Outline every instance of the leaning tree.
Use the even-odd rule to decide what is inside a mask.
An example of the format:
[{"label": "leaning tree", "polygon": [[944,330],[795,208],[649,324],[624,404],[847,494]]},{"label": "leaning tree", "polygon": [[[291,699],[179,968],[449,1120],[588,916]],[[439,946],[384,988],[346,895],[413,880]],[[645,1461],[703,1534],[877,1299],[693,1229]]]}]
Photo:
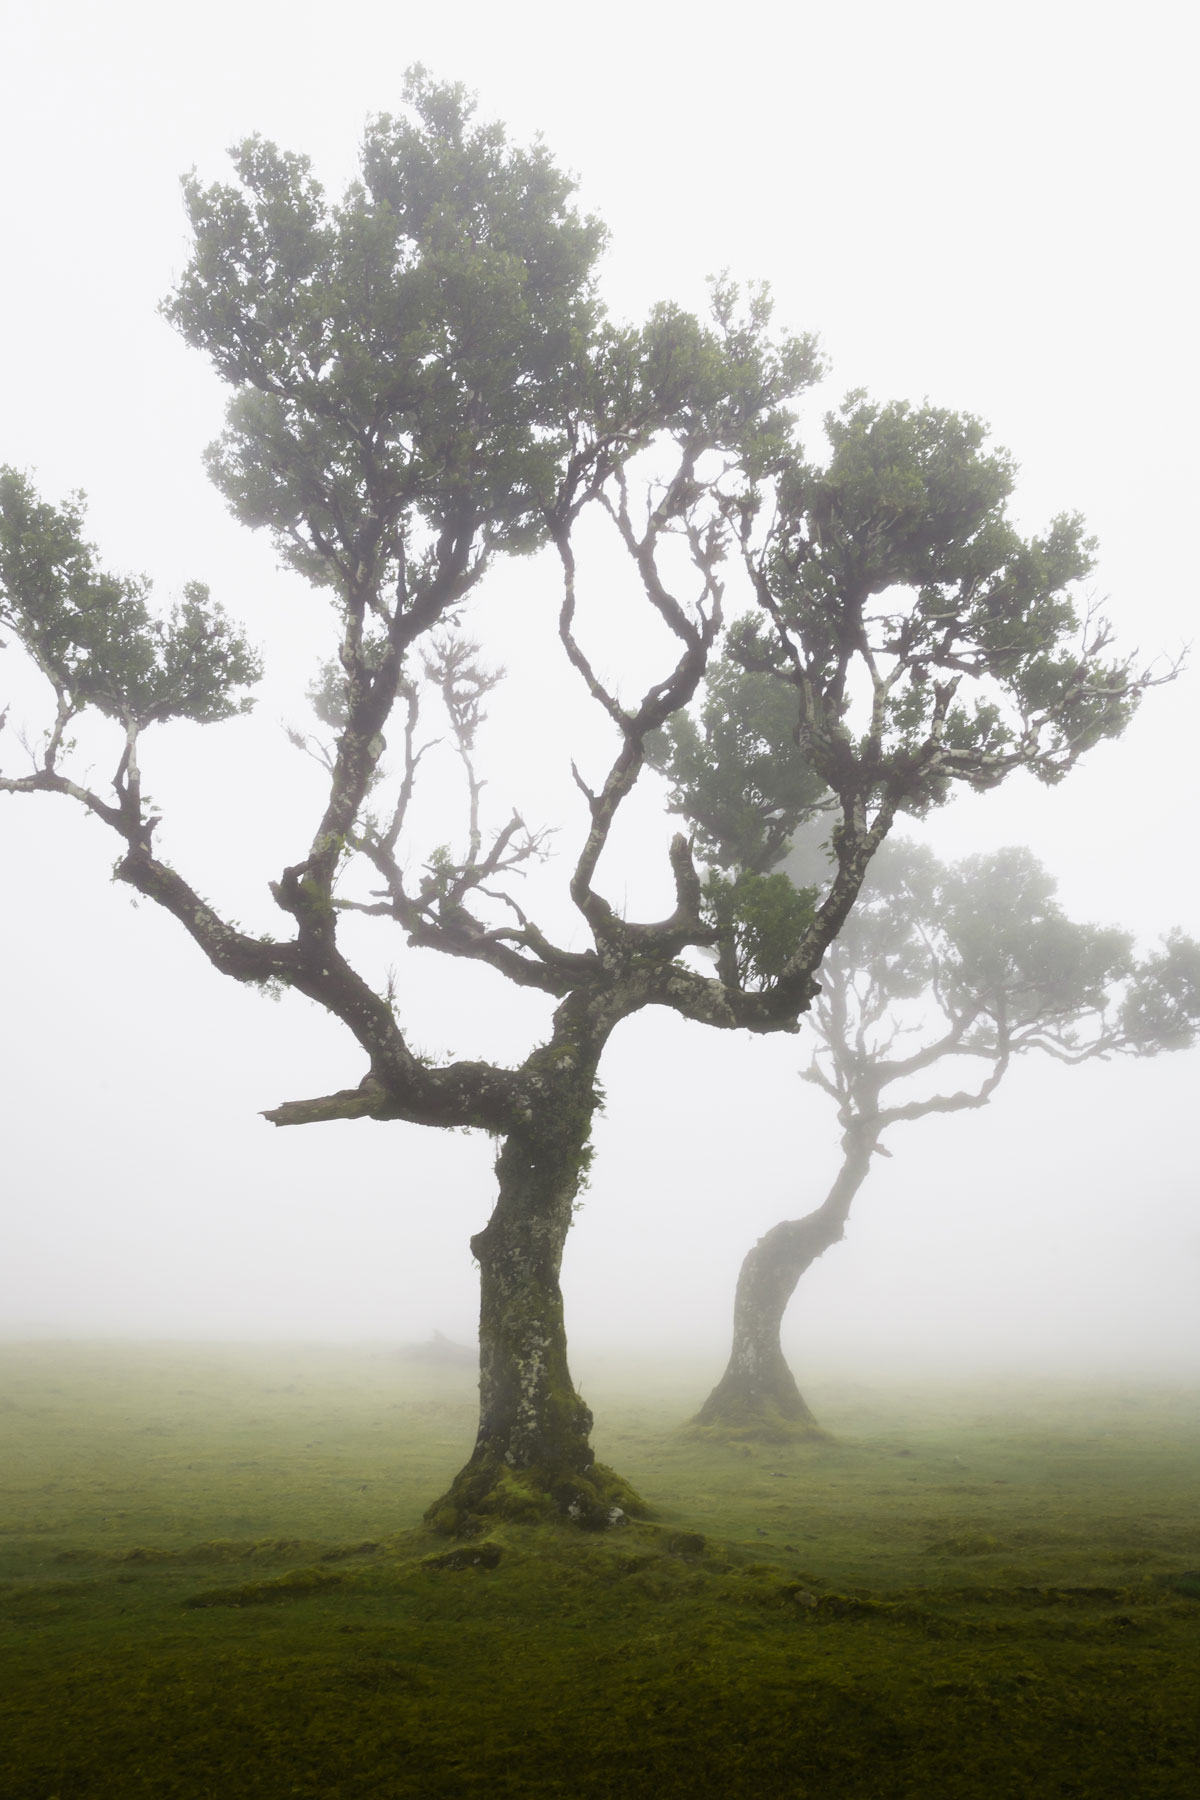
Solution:
[{"label": "leaning tree", "polygon": [[1053,898],[1054,882],[1027,850],[1013,848],[942,867],[924,847],[893,839],[874,861],[857,905],[821,970],[822,992],[808,1015],[820,1044],[803,1074],[834,1102],[841,1131],[841,1163],[823,1202],[808,1215],[776,1224],[747,1252],[736,1287],[732,1341],[727,1369],[697,1415],[698,1424],[768,1431],[811,1430],[816,1423],[781,1351],[782,1319],[804,1272],[841,1238],[855,1198],[871,1170],[873,1155],[892,1155],[881,1139],[898,1123],[984,1107],[1018,1057],[1040,1052],[1069,1065],[1120,1054],[1142,1057],[1191,1046],[1200,1020],[1200,945],[1176,932],[1148,957],[1136,959],[1129,934],[1071,920]]},{"label": "leaning tree", "polygon": [[[279,1127],[361,1117],[484,1131],[499,1140],[496,1206],[471,1246],[480,1267],[480,1424],[473,1456],[429,1515],[441,1530],[465,1531],[496,1510],[601,1524],[637,1499],[592,1457],[589,1414],[569,1375],[558,1270],[598,1103],[598,1062],[618,1023],[655,1004],[722,1030],[792,1031],[816,992],[815,974],[898,810],[932,804],[958,779],[989,786],[1017,767],[1056,780],[1091,742],[1120,732],[1147,678],[1109,656],[1105,629],[1078,621],[1067,590],[1090,566],[1090,547],[1076,518],[1024,542],[1004,518],[1013,469],[971,418],[855,400],[831,424],[828,456],[806,461],[785,405],[820,373],[812,341],[771,337],[766,295],[717,284],[710,323],[664,305],[636,330],[608,322],[594,286],[603,229],[571,206],[572,186],[544,152],[511,147],[499,127],[476,125],[467,96],[412,73],[404,113],[369,125],[358,182],[331,202],[303,159],[253,138],[235,152],[233,185],[185,184],[195,248],[165,314],[232,388],[225,434],[209,453],[209,472],[240,521],[270,533],[284,562],[329,598],[330,658],[311,690],[324,738],[325,792],[310,838],[271,884],[280,935],[245,931],[158,851],[140,767],[145,733],[179,718],[213,725],[244,708],[257,666],[240,633],[199,587],[163,617],[144,581],[106,573],[85,538],[79,501],[51,506],[12,468],[0,485],[0,620],[45,678],[51,711],[31,766],[0,778],[4,792],[63,796],[105,824],[120,845],[116,877],[171,914],[216,969],[239,981],[297,990],[341,1020],[367,1064],[357,1084],[268,1111]],[[739,653],[775,674],[814,769],[836,796],[835,871],[821,901],[790,888],[757,893],[717,897],[759,951],[709,967],[695,954],[725,939],[684,836],[669,844],[675,901],[668,918],[631,921],[604,894],[598,865],[647,761],[647,741],[692,701],[719,640],[725,578],[748,577]],[[558,561],[564,679],[578,679],[611,733],[612,757],[598,776],[576,772],[584,820],[562,886],[587,941],[573,948],[520,906],[512,882],[541,843],[519,816],[489,822],[481,805],[477,726],[490,677],[470,646],[497,558],[542,548]],[[347,913],[431,951],[480,965],[545,998],[545,1032],[516,1065],[422,1055],[404,1024],[403,987],[374,986],[350,957]],[[641,695],[614,686],[578,621],[576,552],[594,544],[589,518],[605,522],[664,659]],[[422,782],[422,713],[435,703],[469,771],[458,844],[420,845],[412,798]],[[83,713],[112,732],[111,787],[96,788],[72,745]],[[780,828],[793,829],[811,805],[801,794]]]}]

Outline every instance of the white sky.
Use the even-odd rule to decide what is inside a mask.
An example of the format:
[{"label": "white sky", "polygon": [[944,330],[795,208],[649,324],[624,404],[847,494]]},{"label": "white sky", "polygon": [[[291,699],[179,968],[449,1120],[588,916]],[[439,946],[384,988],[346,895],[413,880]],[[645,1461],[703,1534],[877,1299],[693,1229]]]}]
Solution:
[{"label": "white sky", "polygon": [[[275,571],[269,544],[233,525],[203,478],[199,452],[219,428],[224,390],[154,311],[187,256],[177,176],[192,165],[217,178],[227,145],[254,130],[311,155],[333,189],[349,177],[364,117],[396,106],[406,64],[467,83],[520,140],[539,130],[614,233],[603,282],[613,312],[634,317],[659,297],[703,306],[705,276],[722,269],[772,282],[782,325],[818,332],[833,364],[829,400],[851,387],[978,411],[1023,465],[1016,514],[1028,529],[1078,507],[1102,540],[1097,585],[1127,647],[1172,653],[1195,634],[1194,28],[1184,7],[885,5],[769,7],[478,5],[216,3],[194,10],[9,0],[0,51],[0,459],[32,469],[48,498],[82,486],[105,561],[152,574],[162,596],[202,578],[268,649],[270,677],[255,721],[164,738],[152,766],[171,852],[187,876],[247,922],[268,923],[265,881],[306,842],[313,775],[281,739],[321,643],[322,605]],[[115,845],[61,802],[0,799],[0,1100],[3,1104],[1,1313],[9,1330],[407,1339],[473,1330],[475,1283],[466,1241],[490,1208],[489,1146],[465,1137],[369,1123],[274,1132],[258,1109],[358,1081],[362,1056],[341,1031],[293,996],[274,1006],[211,973],[174,924],[108,881]],[[858,1203],[849,1237],[806,1280],[788,1329],[798,1368],[856,1358],[1200,1367],[1200,1241],[1193,1120],[1200,1059],[1192,1052],[1142,1065],[1019,1069],[986,1113],[907,1127]],[[571,1327],[580,1343],[707,1349],[720,1364],[737,1264],[761,1231],[818,1203],[834,1165],[833,1119],[796,1076],[802,1043],[747,1041],[647,1015],[625,1027],[609,1052],[599,1159],[564,1269]],[[1025,841],[1057,871],[1071,910],[1155,936],[1176,922],[1198,933],[1196,673],[1150,697],[1128,735],[1052,792],[1027,784],[947,809],[929,829],[945,855]],[[487,974],[439,964],[411,975],[416,1034],[432,1047],[513,1055],[537,1037],[538,1007]],[[511,646],[516,687],[493,708],[519,801],[547,820],[569,791],[519,723],[546,705],[555,752],[582,706],[568,670],[551,682],[521,621]],[[549,577],[524,564],[502,576],[499,618],[549,623]],[[10,656],[0,658],[0,698],[24,695]]]}]

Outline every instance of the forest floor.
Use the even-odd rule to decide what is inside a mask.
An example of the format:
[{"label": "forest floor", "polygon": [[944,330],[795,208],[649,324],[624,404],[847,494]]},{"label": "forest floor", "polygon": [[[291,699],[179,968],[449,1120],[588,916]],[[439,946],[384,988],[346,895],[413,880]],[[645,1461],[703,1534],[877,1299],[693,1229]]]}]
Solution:
[{"label": "forest floor", "polygon": [[645,1370],[585,1379],[599,1454],[639,1488],[653,1517],[603,1534],[510,1525],[465,1545],[426,1532],[420,1514],[468,1454],[474,1427],[470,1372],[409,1364],[386,1350],[0,1344],[0,1793],[10,1800],[472,1800],[477,1796],[758,1800],[1006,1800],[1016,1796],[1190,1800],[1200,1789],[1200,1393],[1165,1386],[814,1384],[809,1394],[830,1438],[777,1445],[693,1436],[678,1428],[706,1388]]}]

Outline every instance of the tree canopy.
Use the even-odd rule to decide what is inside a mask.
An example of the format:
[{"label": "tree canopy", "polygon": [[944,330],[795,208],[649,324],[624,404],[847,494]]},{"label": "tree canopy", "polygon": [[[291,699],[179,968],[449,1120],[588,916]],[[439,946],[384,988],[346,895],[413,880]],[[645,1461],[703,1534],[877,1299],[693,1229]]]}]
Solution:
[{"label": "tree canopy", "polygon": [[[365,1117],[483,1130],[500,1138],[497,1208],[471,1245],[481,1267],[481,1422],[475,1454],[433,1516],[444,1530],[468,1529],[491,1508],[550,1509],[596,1524],[636,1500],[593,1460],[589,1413],[570,1382],[557,1272],[598,1100],[598,1062],[615,1026],[652,1004],[721,1029],[792,1032],[817,991],[815,975],[897,813],[937,804],[957,781],[989,787],[1020,767],[1057,780],[1093,742],[1120,732],[1149,677],[1110,657],[1107,628],[1078,614],[1069,590],[1091,564],[1082,524],[1067,517],[1025,542],[1004,517],[1013,468],[972,418],[855,398],[828,419],[824,460],[803,452],[789,406],[822,372],[812,339],[774,333],[767,293],[718,281],[706,321],[664,303],[637,327],[611,323],[595,286],[603,228],[574,209],[571,184],[541,146],[525,151],[475,117],[469,96],[412,71],[403,112],[368,125],[358,180],[331,202],[305,159],[255,137],[233,152],[233,183],[184,182],[193,251],[165,315],[233,390],[208,470],[238,519],[270,534],[282,559],[329,599],[329,653],[313,687],[327,784],[310,836],[272,884],[282,935],[244,931],[155,849],[156,813],[141,789],[139,738],[176,717],[213,725],[245,708],[258,664],[238,631],[198,587],[166,618],[151,611],[149,583],[103,571],[76,499],[54,508],[13,468],[0,485],[0,621],[46,679],[50,720],[27,768],[0,776],[0,792],[61,795],[83,806],[117,834],[117,877],[172,915],[222,974],[303,993],[343,1023],[366,1065],[356,1085],[272,1108],[276,1125]],[[704,690],[719,705],[722,641],[734,668],[770,683],[777,698],[768,741],[787,739],[833,797],[835,866],[824,897],[704,888],[688,838],[676,834],[667,853],[676,902],[666,919],[629,920],[601,888],[600,858],[659,738]],[[479,812],[476,727],[491,680],[469,636],[497,558],[542,549],[557,560],[563,588],[557,631],[566,664],[609,726],[612,759],[598,777],[575,771],[586,818],[563,879],[586,944],[563,943],[521,907],[512,879],[542,845],[518,812],[494,827]],[[549,1034],[515,1065],[421,1054],[405,1025],[403,992],[374,986],[353,962],[340,924],[351,911],[408,942],[483,965],[555,1002]],[[639,698],[624,698],[579,627],[576,558],[591,515],[607,521],[639,600],[670,648]],[[418,723],[433,698],[444,708],[469,777],[458,845],[424,850],[410,840],[422,753]],[[764,845],[824,801],[781,768],[753,802]],[[116,726],[109,787],[97,787],[73,749],[71,724],[90,711]],[[722,638],[731,577],[747,608]],[[696,953],[718,948],[716,973]]]}]

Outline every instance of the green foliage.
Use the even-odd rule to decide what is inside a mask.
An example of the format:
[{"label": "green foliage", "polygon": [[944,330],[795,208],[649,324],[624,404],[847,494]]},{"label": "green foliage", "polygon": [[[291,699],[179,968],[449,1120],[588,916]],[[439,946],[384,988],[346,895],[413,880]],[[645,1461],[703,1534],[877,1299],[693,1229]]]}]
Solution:
[{"label": "green foliage", "polygon": [[1012,1028],[1063,1025],[1106,1011],[1112,992],[1133,970],[1132,937],[1123,930],[1070,920],[1055,897],[1057,883],[1028,849],[1013,847],[993,853],[967,858],[942,871],[933,898],[940,935],[952,958],[945,970],[948,990],[965,1003],[973,998]]},{"label": "green foliage", "polygon": [[1022,541],[1003,513],[1013,486],[1014,464],[1006,452],[988,449],[985,426],[972,416],[898,402],[883,406],[856,394],[825,420],[830,456],[823,468],[794,463],[779,483],[780,523],[768,563],[774,592],[810,647],[824,633],[827,665],[837,661],[840,631],[872,596],[888,596],[886,608],[900,630],[897,590],[910,589],[916,605],[904,615],[905,654],[941,667],[965,655],[985,658],[997,673],[1042,669],[1041,654],[1077,621],[1063,588],[1089,573],[1094,547],[1078,517],[1060,516],[1044,538]]},{"label": "green foliage", "polygon": [[719,944],[730,959],[739,985],[755,982],[765,983],[779,976],[814,920],[815,889],[797,889],[785,874],[758,875],[742,872],[731,878],[712,869],[703,883],[704,916],[719,932]]},{"label": "green foliage", "polygon": [[799,716],[793,689],[763,674],[747,672],[726,655],[711,664],[698,714],[679,712],[648,746],[648,760],[671,781],[670,808],[690,820],[701,855],[725,870],[734,867],[762,875],[775,867],[798,824],[811,817],[827,792],[796,744]]},{"label": "green foliage", "polygon": [[[1177,931],[1159,952],[1139,961],[1129,932],[1069,918],[1056,896],[1057,881],[1026,847],[1010,847],[943,865],[926,846],[894,838],[885,843],[872,861],[859,901],[828,956],[826,968],[847,995],[845,1016],[821,1002],[813,1019],[827,1042],[837,1041],[846,1056],[861,1022],[889,1042],[906,1003],[921,1001],[932,1018],[931,1039],[956,1019],[964,1028],[947,1048],[992,1056],[1040,1048],[1072,1058],[1123,1051],[1143,1055],[1190,1046],[1200,1025],[1200,946]],[[799,839],[783,866],[796,883],[813,879],[821,853],[815,828]],[[881,1051],[877,1070],[886,1083],[892,1074]],[[874,1037],[864,1041],[869,1062]]]},{"label": "green foliage", "polygon": [[[944,866],[926,846],[888,839],[874,855],[857,900],[825,964],[858,993],[856,1018],[889,1031],[889,1009],[922,999],[975,1023],[955,1047],[994,1052],[1001,1024],[1010,1048],[1053,1045],[1071,1054],[1101,1047],[1143,1054],[1191,1045],[1200,1021],[1200,946],[1176,932],[1152,958],[1138,963],[1128,932],[1069,919],[1055,897],[1056,881],[1027,849],[1011,847]],[[714,865],[705,881],[707,918],[721,931],[739,979],[770,980],[812,920],[815,902],[832,878],[831,829],[822,816],[829,799],[797,737],[797,699],[793,685],[724,657],[713,664],[698,711],[678,715],[651,745],[651,760],[671,781],[670,806],[690,821],[700,851]],[[823,1034],[838,1029],[827,1004],[814,1015]],[[993,488],[1002,489],[1006,462],[989,463]],[[794,887],[791,903],[779,887],[781,869]],[[980,473],[978,491],[991,492]]]},{"label": "green foliage", "polygon": [[[731,652],[746,668],[772,672],[802,694],[800,744],[804,755],[839,795],[852,790],[918,813],[946,798],[954,778],[988,788],[1019,765],[1057,781],[1084,748],[1123,729],[1139,689],[1125,665],[1103,662],[1104,628],[1082,629],[1069,589],[1091,570],[1094,546],[1077,515],[1060,515],[1043,535],[1023,540],[1005,516],[1015,468],[1007,453],[990,448],[979,420],[933,407],[873,403],[857,392],[824,422],[830,452],[822,465],[793,454],[756,499],[756,511],[769,499],[773,508],[761,539],[746,527],[745,550],[760,593],[771,604],[734,625]],[[856,730],[849,675],[858,661],[873,697]]]},{"label": "green foliage", "polygon": [[190,583],[166,620],[149,612],[150,584],[143,578],[114,576],[98,568],[95,548],[83,538],[82,496],[76,496],[57,508],[39,499],[27,477],[7,466],[0,469],[0,622],[12,630],[73,713],[90,706],[127,726],[141,727],[179,717],[209,724],[245,711],[253,704],[240,691],[260,678],[260,662],[202,584]]},{"label": "green foliage", "polygon": [[1194,1042],[1200,1023],[1200,945],[1177,930],[1168,934],[1162,948],[1140,964],[1121,1007],[1120,1028],[1130,1045],[1142,1053],[1153,1054],[1158,1050],[1188,1047]]},{"label": "green foliage", "polygon": [[721,868],[768,872],[795,831],[822,804],[879,808],[886,823],[897,809],[919,815],[947,798],[956,779],[984,789],[1023,766],[1049,782],[1060,778],[1085,748],[1124,729],[1141,688],[1126,666],[1105,659],[1106,627],[1080,623],[1070,590],[1091,570],[1094,545],[1077,516],[1061,515],[1042,535],[1023,540],[1005,515],[1015,469],[1007,453],[993,449],[979,420],[932,407],[873,403],[856,393],[825,420],[829,454],[823,464],[804,460],[797,446],[762,465],[729,515],[739,517],[742,548],[760,605],[730,628],[725,655],[711,664],[698,707],[673,719],[650,753],[672,783],[671,806],[693,821],[702,853]]},{"label": "green foliage", "polygon": [[[822,365],[814,338],[808,335],[771,339],[772,302],[765,286],[753,284],[746,293],[726,276],[711,283],[712,326],[706,326],[671,303],[656,306],[643,330],[627,340],[635,353],[616,389],[627,412],[641,410],[648,421],[669,432],[679,443],[701,450],[721,452],[736,459],[739,479],[753,483],[787,464],[795,419],[785,403],[820,377]],[[697,478],[695,494],[704,490]]]},{"label": "green foliage", "polygon": [[1014,540],[1002,521],[1003,506],[1013,488],[1014,464],[1006,452],[986,451],[986,429],[978,419],[927,406],[916,408],[902,401],[880,406],[858,391],[848,396],[839,411],[826,414],[825,428],[831,454],[824,469],[794,466],[780,488],[787,521],[778,545],[782,577],[791,576],[796,599],[814,589],[793,566],[800,532],[827,553],[843,582],[876,594],[896,585],[947,589],[991,573],[1002,552],[1012,551]]},{"label": "green foliage", "polygon": [[233,153],[237,186],[184,184],[196,249],[166,315],[235,388],[226,434],[209,456],[212,475],[240,519],[272,529],[284,557],[318,585],[338,581],[350,589],[385,566],[420,574],[420,524],[435,536],[485,524],[492,547],[529,548],[541,534],[540,512],[566,447],[567,424],[601,319],[591,274],[606,233],[570,207],[572,186],[540,144],[529,151],[510,147],[500,126],[472,124],[472,102],[461,87],[435,85],[418,69],[405,84],[409,115],[378,117],[368,128],[362,148],[362,179],[331,205],[305,159],[253,137]]},{"label": "green foliage", "polygon": [[325,661],[307,689],[307,697],[314,713],[321,724],[334,731],[345,729],[349,714],[346,695],[347,687],[345,673],[337,662]]}]

